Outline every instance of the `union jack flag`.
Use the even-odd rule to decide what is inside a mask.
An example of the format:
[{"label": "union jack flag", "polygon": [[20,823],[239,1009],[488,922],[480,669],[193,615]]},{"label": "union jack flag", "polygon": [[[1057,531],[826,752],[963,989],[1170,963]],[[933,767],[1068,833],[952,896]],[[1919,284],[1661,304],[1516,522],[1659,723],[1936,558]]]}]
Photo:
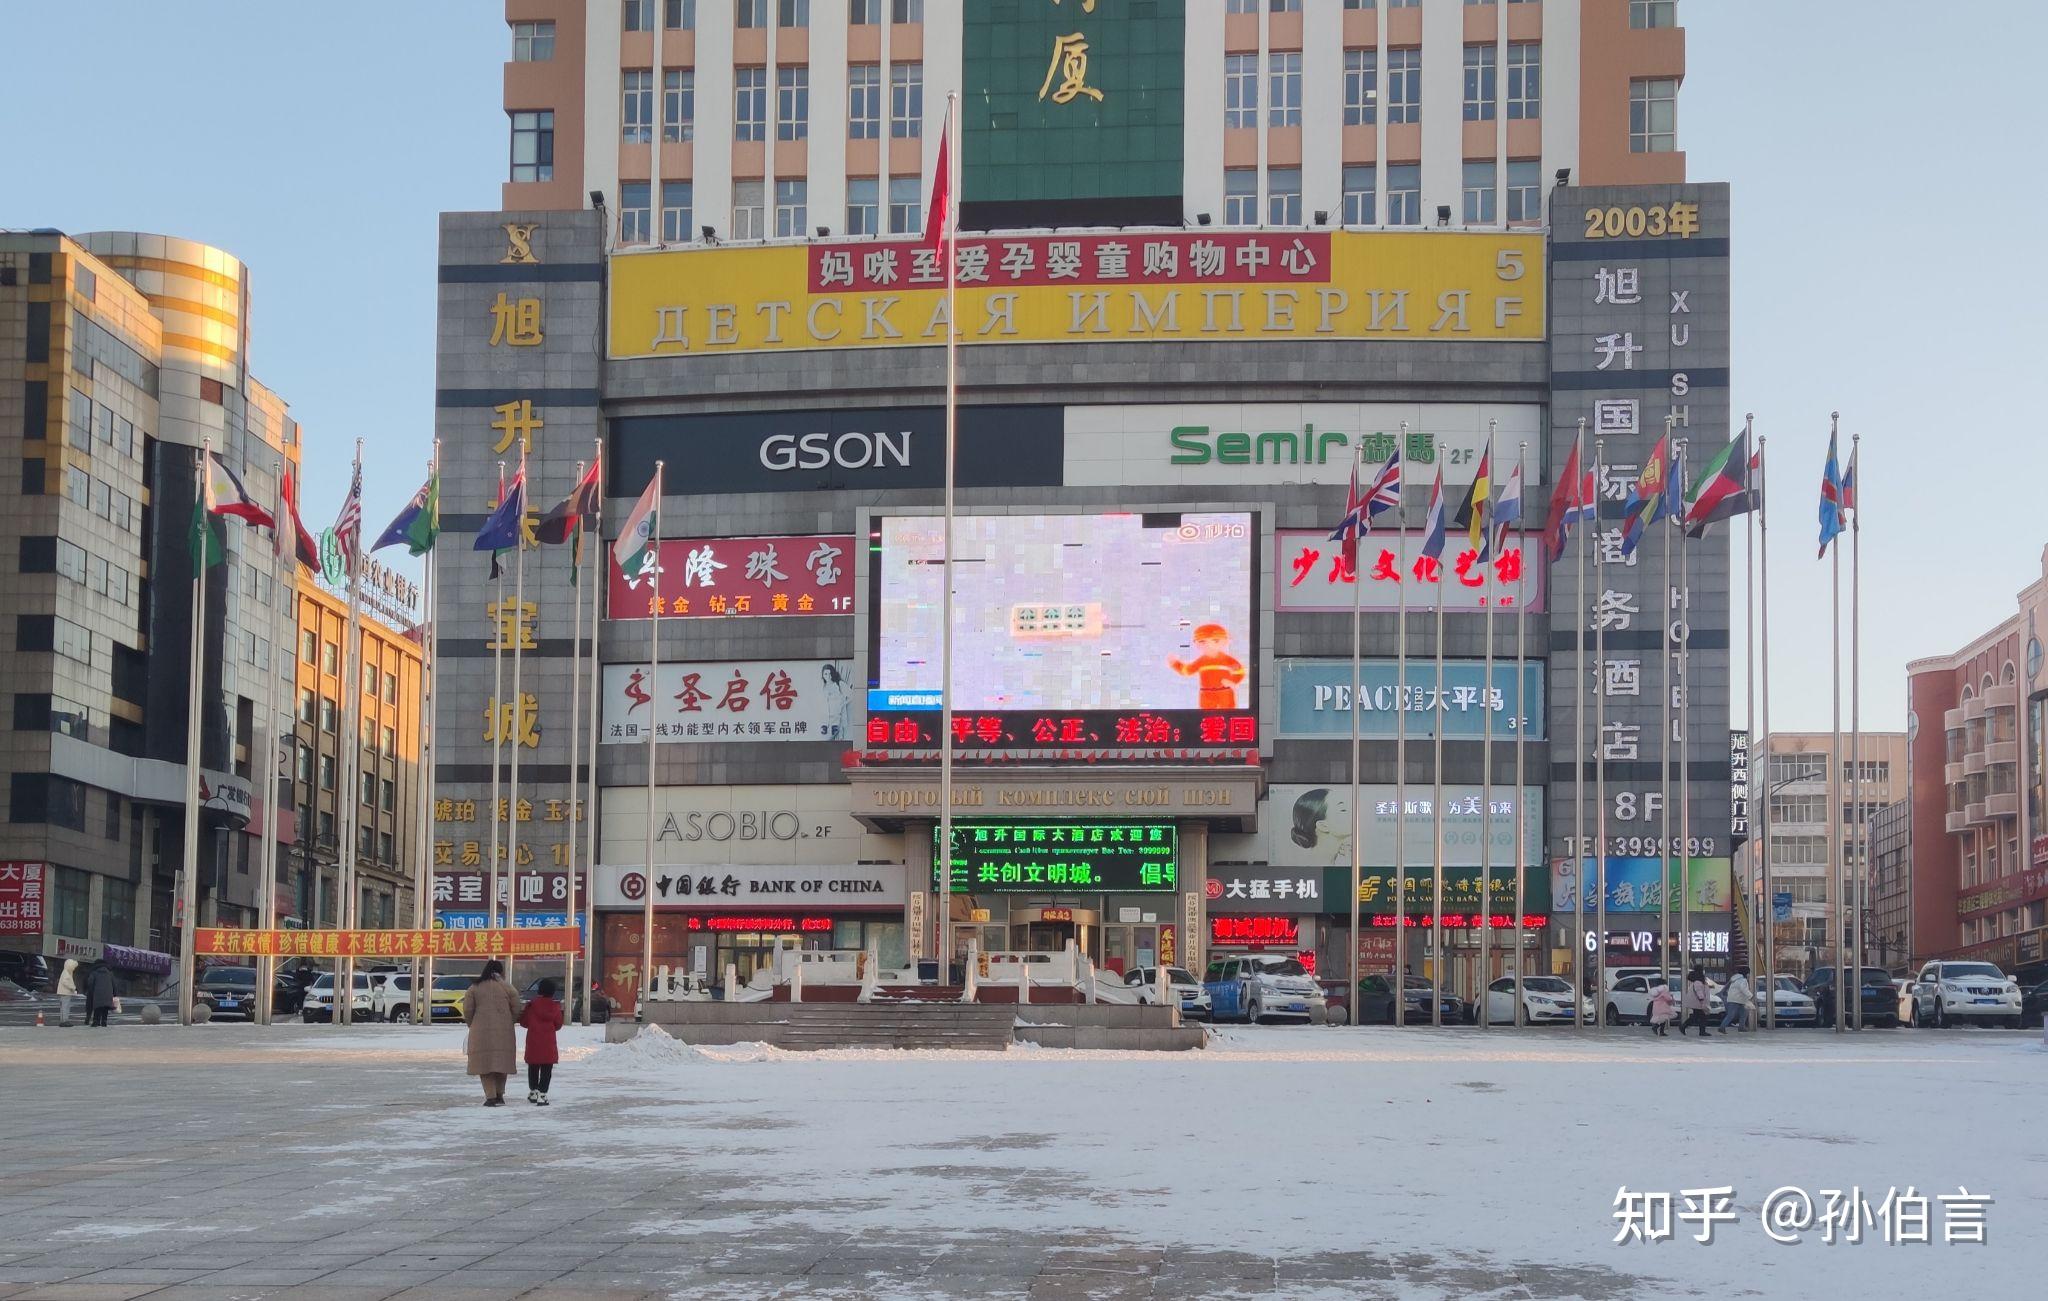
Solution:
[{"label": "union jack flag", "polygon": [[334,534],[349,574],[355,575],[361,548],[362,506],[362,485],[361,468],[359,460],[354,467],[351,487],[334,525]]},{"label": "union jack flag", "polygon": [[1355,568],[1359,538],[1370,531],[1372,518],[1401,504],[1400,452],[1398,446],[1361,495],[1355,460],[1348,490],[1345,515],[1328,537],[1341,544],[1346,566]]}]

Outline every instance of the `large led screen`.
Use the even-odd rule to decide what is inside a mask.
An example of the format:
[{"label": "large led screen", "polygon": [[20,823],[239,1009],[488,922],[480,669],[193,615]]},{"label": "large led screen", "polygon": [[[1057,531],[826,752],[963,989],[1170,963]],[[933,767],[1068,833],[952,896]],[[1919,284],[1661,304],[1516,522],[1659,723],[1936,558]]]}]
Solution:
[{"label": "large led screen", "polygon": [[[974,516],[956,519],[952,689],[956,745],[989,753],[1062,747],[1080,751],[1255,746],[1257,521],[1251,513],[1159,513],[1100,515]],[[922,516],[883,518],[874,560],[868,742],[871,748],[936,748],[940,695],[943,520]]]}]

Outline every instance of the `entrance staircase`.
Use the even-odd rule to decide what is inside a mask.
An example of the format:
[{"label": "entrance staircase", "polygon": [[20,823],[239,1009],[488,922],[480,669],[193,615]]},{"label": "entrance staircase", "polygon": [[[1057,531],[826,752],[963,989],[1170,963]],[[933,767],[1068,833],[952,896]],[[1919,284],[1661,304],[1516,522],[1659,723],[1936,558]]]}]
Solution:
[{"label": "entrance staircase", "polygon": [[1004,1052],[1013,1041],[1013,1026],[1018,1010],[1016,1006],[908,1001],[883,1003],[827,1002],[773,1005],[776,1016],[784,1022],[774,1042],[789,1050],[836,1048],[947,1049]]}]

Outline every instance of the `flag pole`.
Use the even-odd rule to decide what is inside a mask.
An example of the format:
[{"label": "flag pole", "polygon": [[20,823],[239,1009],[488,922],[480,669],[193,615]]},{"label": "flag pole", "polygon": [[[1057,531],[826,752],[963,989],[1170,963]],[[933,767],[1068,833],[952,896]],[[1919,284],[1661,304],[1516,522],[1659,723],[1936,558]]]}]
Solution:
[{"label": "flag pole", "polygon": [[[657,732],[656,721],[649,719],[646,761],[646,804],[644,820],[644,887],[642,901],[641,971],[639,1010],[643,1022],[654,991],[654,966],[652,948],[654,924],[654,863]],[[650,630],[649,680],[650,691],[658,684],[661,569],[659,560],[662,531],[661,519],[664,490],[662,483],[664,462],[657,459],[654,468],[653,526],[649,538],[656,560],[650,579],[654,598]]]},{"label": "flag pole", "polygon": [[[438,746],[438,694],[434,686],[438,662],[438,620],[436,609],[441,439],[435,439],[430,469],[433,538],[425,555],[423,600],[426,612],[420,685],[423,703],[420,751],[421,823],[418,836],[422,843],[421,868],[415,913],[415,927],[432,930],[436,914],[434,891],[435,863],[436,754]],[[416,990],[415,1026],[431,1025],[435,959],[430,951],[419,966]]]},{"label": "flag pole", "polygon": [[[569,810],[570,822],[565,856],[568,873],[567,904],[567,925],[576,926],[576,828],[575,821],[578,751],[582,740],[581,705],[583,692],[582,667],[583,604],[580,591],[572,599],[572,661],[570,685],[570,725],[567,737]],[[580,509],[572,521],[571,555],[573,577],[579,569],[584,522]],[[575,955],[573,949],[566,957],[563,1007],[572,1009],[575,1005]],[[579,491],[589,462],[577,461],[573,492]]]},{"label": "flag pole", "polygon": [[[1526,1024],[1524,997],[1525,938],[1522,921],[1526,908],[1526,870],[1527,862],[1525,793],[1526,789],[1526,729],[1528,721],[1526,683],[1527,628],[1525,590],[1527,561],[1526,548],[1526,509],[1517,515],[1517,555],[1520,562],[1516,576],[1516,712],[1514,745],[1515,765],[1515,792],[1512,800],[1515,842],[1515,891],[1512,928],[1514,948],[1514,1025],[1520,1027]],[[1518,441],[1517,480],[1525,484],[1527,439]]]},{"label": "flag pole", "polygon": [[[1672,665],[1675,655],[1673,635],[1674,611],[1671,559],[1678,542],[1669,540],[1662,550],[1660,583],[1664,600],[1658,685],[1660,730],[1659,775],[1660,815],[1659,884],[1659,967],[1667,992],[1670,988],[1670,966],[1674,942],[1671,930],[1672,857],[1671,822],[1671,787],[1672,743],[1675,730]],[[1676,426],[1675,412],[1665,417],[1667,449]],[[1680,855],[1677,888],[1682,895],[1685,888],[1686,864]]]},{"label": "flag pole", "polygon": [[1570,487],[1568,500],[1593,513],[1590,521],[1582,521],[1581,540],[1575,559],[1575,618],[1576,654],[1574,671],[1576,730],[1573,770],[1574,836],[1567,862],[1573,884],[1572,1007],[1574,1028],[1584,1027],[1584,937],[1586,844],[1585,827],[1584,773],[1588,755],[1586,743],[1586,648],[1585,561],[1592,533],[1599,528],[1598,497],[1600,486],[1597,473],[1594,477],[1594,500],[1590,503],[1578,501],[1584,479],[1585,418],[1577,420],[1574,463],[1581,482]]},{"label": "flag pole", "polygon": [[[490,830],[485,927],[488,932],[497,926],[499,918],[500,847],[501,753],[505,723],[502,659],[506,634],[503,567],[493,553],[496,599],[492,607],[495,614],[491,646],[493,671],[489,735],[491,740],[491,784],[489,802]],[[497,505],[502,506],[505,499],[505,461],[498,461],[499,491]]]},{"label": "flag pole", "polygon": [[[1755,600],[1756,516],[1759,501],[1753,497],[1750,510],[1745,513],[1745,656],[1745,727],[1749,734],[1751,772],[1748,801],[1751,814],[1750,844],[1756,844],[1756,753],[1760,739],[1756,726],[1756,604]],[[1749,881],[1752,947],[1752,960],[1759,964],[1758,978],[1764,983],[1765,998],[1758,1019],[1758,1028],[1775,1028],[1775,981],[1761,934],[1758,879],[1752,874]],[[1753,413],[1745,413],[1744,454],[1755,457],[1757,445],[1753,433]],[[1764,781],[1768,785],[1768,757],[1766,753]],[[1760,490],[1753,481],[1748,489],[1753,495]]]},{"label": "flag pole", "polygon": [[1846,843],[1852,827],[1860,831],[1854,886],[1847,891],[1849,910],[1844,922],[1852,939],[1851,972],[1855,980],[1838,985],[1838,1021],[1850,1015],[1848,995],[1852,987],[1859,993],[1852,1004],[1856,1030],[1864,1028],[1860,994],[1866,930],[1868,918],[1862,904],[1867,888],[1869,861],[1869,830],[1860,796],[1862,780],[1860,710],[1860,496],[1862,488],[1858,460],[1861,433],[1853,434],[1849,474],[1858,500],[1848,503],[1852,543],[1850,643],[1851,647],[1851,735],[1848,797],[1853,819],[1844,825],[1845,860],[1849,857]]},{"label": "flag pole", "polygon": [[[1692,954],[1690,920],[1692,896],[1689,887],[1689,871],[1694,844],[1690,832],[1690,742],[1689,651],[1691,636],[1690,618],[1689,555],[1682,528],[1676,528],[1674,536],[1667,541],[1667,551],[1674,548],[1679,552],[1678,626],[1678,691],[1671,704],[1675,719],[1675,738],[1678,747],[1679,835],[1678,858],[1681,894],[1680,905],[1680,945],[1688,958]],[[1669,468],[1675,482],[1683,484],[1689,439],[1677,440]]]},{"label": "flag pole", "polygon": [[[583,862],[595,885],[595,823],[590,814],[596,771],[601,708],[602,664],[598,646],[602,591],[609,583],[609,568],[603,561],[602,519],[603,513],[603,446],[601,438],[594,440],[593,457],[599,464],[599,486],[591,529],[593,541],[590,580],[590,713],[587,723],[586,765],[580,797],[572,769],[571,837],[575,835],[577,822],[582,823],[584,839]],[[586,893],[584,908],[592,921],[584,926],[580,959],[584,989],[578,1023],[587,1025],[598,987],[591,965],[590,931],[594,925],[594,911]],[[571,878],[572,925],[578,925],[574,910],[578,882],[573,872]],[[572,954],[572,993],[578,954]],[[659,573],[654,575],[657,595]]]},{"label": "flag pole", "polygon": [[[1408,661],[1406,631],[1408,604],[1406,594],[1409,584],[1397,573],[1396,791],[1393,936],[1395,953],[1392,976],[1391,1015],[1396,1028],[1405,1028],[1406,933],[1407,919],[1405,887],[1406,873],[1405,831],[1408,817],[1406,794],[1406,718],[1410,708],[1410,688],[1407,678]],[[1401,421],[1397,451],[1401,458],[1403,508],[1400,515],[1405,523],[1406,453],[1409,424]],[[1361,994],[1355,984],[1351,994],[1353,1008],[1358,1008]],[[1400,534],[1400,551],[1406,552],[1407,535],[1405,529]]]},{"label": "flag pole", "polygon": [[[1436,574],[1435,664],[1435,689],[1431,703],[1433,738],[1433,838],[1434,842],[1431,928],[1432,978],[1430,996],[1431,1025],[1442,1026],[1442,1000],[1446,987],[1442,918],[1444,872],[1443,745],[1444,721],[1442,710],[1444,674],[1444,576],[1440,552]],[[1439,462],[1437,490],[1440,510],[1444,512],[1443,525],[1448,528],[1448,503],[1442,497],[1442,468]]]},{"label": "flag pole", "polygon": [[[1765,453],[1766,438],[1757,440],[1758,471],[1755,509],[1758,570],[1758,622],[1760,723],[1764,748],[1764,780],[1762,798],[1755,807],[1762,819],[1753,821],[1753,837],[1761,847],[1765,964],[1767,972],[1776,979],[1776,924],[1774,879],[1772,869],[1771,823],[1770,728],[1768,584],[1768,459]],[[1775,997],[1765,1005],[1775,1028]],[[1758,741],[1752,737],[1752,752]]]},{"label": "flag pole", "polygon": [[[356,443],[351,495],[356,498],[357,520],[350,527],[356,535],[346,548],[348,561],[348,618],[345,639],[343,690],[344,714],[341,744],[346,781],[342,790],[347,835],[340,849],[344,895],[339,909],[344,929],[357,930],[360,924],[357,878],[357,850],[360,822],[360,799],[363,655],[360,595],[361,548],[359,491],[363,440],[359,437]],[[333,1024],[353,1024],[353,957],[342,957],[335,982]]]},{"label": "flag pole", "polygon": [[[1358,564],[1358,541],[1371,512],[1370,502],[1347,502],[1347,510],[1361,510],[1363,517],[1345,521],[1351,528],[1352,563],[1350,577],[1352,585],[1352,689],[1350,701],[1351,821],[1351,875],[1349,901],[1350,947],[1349,963],[1350,1005],[1355,1006],[1360,975],[1360,925],[1361,847],[1360,724],[1362,681],[1362,579]],[[1365,440],[1361,434],[1354,449],[1354,464],[1351,483],[1355,487],[1361,481],[1364,459]]]},{"label": "flag pole", "polygon": [[[271,550],[268,564],[272,604],[268,629],[272,646],[270,663],[266,666],[261,722],[251,749],[252,770],[260,777],[264,822],[261,830],[258,898],[259,928],[267,932],[276,929],[276,864],[278,848],[277,800],[280,739],[276,701],[280,649],[290,644],[277,639],[279,607],[289,611],[293,601],[283,599],[279,579],[280,524],[284,517],[281,511],[273,516]],[[258,1023],[272,1024],[275,958],[267,955],[259,959],[257,983]],[[281,490],[283,478],[282,460],[273,460],[273,483]],[[286,663],[297,662],[295,652]]]},{"label": "flag pole", "polygon": [[[1479,965],[1475,999],[1481,1010],[1479,1020],[1482,1031],[1490,1026],[1490,1016],[1486,1014],[1486,992],[1491,983],[1492,895],[1491,891],[1493,762],[1494,616],[1498,601],[1496,592],[1489,591],[1484,616],[1484,668],[1482,694],[1483,717],[1480,944]],[[1496,441],[1497,419],[1489,419],[1484,463],[1489,467],[1489,495],[1483,520],[1480,516],[1480,503],[1475,503],[1474,516],[1481,526],[1481,565],[1494,561],[1492,517],[1498,509],[1493,503],[1492,474],[1496,472],[1491,461]]]},{"label": "flag pole", "polygon": [[519,819],[518,814],[522,741],[519,734],[524,731],[522,670],[524,633],[524,554],[528,548],[525,531],[525,512],[532,495],[527,478],[527,442],[522,439],[519,471],[520,513],[515,522],[515,589],[512,630],[512,733],[510,747],[509,797],[506,808],[507,830],[507,878],[505,970],[507,983],[517,989],[514,968],[516,958],[509,933],[517,929],[519,864]]},{"label": "flag pole", "polygon": [[[1595,996],[1595,1016],[1604,1019],[1606,948],[1606,878],[1607,862],[1605,756],[1605,701],[1604,682],[1596,678],[1595,703],[1595,890],[1596,897]],[[1594,623],[1596,674],[1605,677],[1605,617]],[[1597,497],[1604,467],[1604,438],[1595,438],[1596,527],[1598,522]],[[1594,557],[1596,584],[1604,594],[1605,553],[1596,549]]]},{"label": "flag pole", "polygon": [[200,806],[199,799],[203,681],[206,559],[212,528],[204,507],[211,446],[209,438],[203,439],[196,459],[195,507],[200,528],[193,542],[191,561],[193,584],[189,646],[183,847],[184,874],[179,888],[182,925],[180,929],[179,1024],[192,1025],[196,960],[197,893]]},{"label": "flag pole", "polygon": [[[1831,932],[1836,969],[1836,1005],[1833,1030],[1837,1034],[1845,1033],[1846,966],[1844,961],[1843,894],[1843,840],[1837,811],[1841,806],[1840,786],[1841,716],[1840,546],[1831,538],[1829,545],[1831,560],[1832,677],[1831,684],[1832,728],[1828,781],[1830,896],[1834,903]],[[1830,449],[1832,454],[1840,413],[1832,411]]]},{"label": "flag pole", "polygon": [[958,171],[957,124],[958,91],[948,91],[944,141],[948,174],[942,179],[946,187],[946,209],[942,216],[942,253],[946,272],[947,324],[945,359],[945,472],[941,618],[940,830],[937,847],[938,868],[933,877],[936,947],[935,985],[947,986],[950,964],[950,919],[953,811],[953,643],[956,461],[957,439],[957,369],[956,264],[958,192],[954,182]]}]

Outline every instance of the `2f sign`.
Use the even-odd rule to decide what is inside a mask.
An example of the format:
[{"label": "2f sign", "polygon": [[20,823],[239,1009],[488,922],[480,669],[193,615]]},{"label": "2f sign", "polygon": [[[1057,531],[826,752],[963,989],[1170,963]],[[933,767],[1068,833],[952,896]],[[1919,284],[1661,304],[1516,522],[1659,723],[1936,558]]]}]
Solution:
[{"label": "2f sign", "polygon": [[1613,800],[1613,817],[1623,822],[1656,820],[1661,814],[1664,806],[1664,796],[1658,791],[1641,792],[1623,791],[1616,794]]}]

